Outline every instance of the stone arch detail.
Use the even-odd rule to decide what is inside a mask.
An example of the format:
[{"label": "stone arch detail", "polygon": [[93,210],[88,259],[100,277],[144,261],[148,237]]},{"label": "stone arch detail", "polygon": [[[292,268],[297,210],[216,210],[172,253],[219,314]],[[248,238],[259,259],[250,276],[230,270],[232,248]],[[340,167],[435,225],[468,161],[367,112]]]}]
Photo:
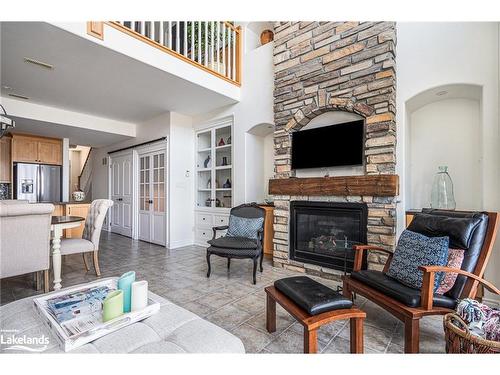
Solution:
[{"label": "stone arch detail", "polygon": [[329,98],[326,92],[320,93],[313,100],[311,104],[297,110],[285,126],[285,130],[288,132],[298,131],[308,124],[315,117],[329,111],[341,111],[355,113],[367,119],[375,112],[375,109],[363,102],[356,102],[350,98],[345,98],[333,97]]}]

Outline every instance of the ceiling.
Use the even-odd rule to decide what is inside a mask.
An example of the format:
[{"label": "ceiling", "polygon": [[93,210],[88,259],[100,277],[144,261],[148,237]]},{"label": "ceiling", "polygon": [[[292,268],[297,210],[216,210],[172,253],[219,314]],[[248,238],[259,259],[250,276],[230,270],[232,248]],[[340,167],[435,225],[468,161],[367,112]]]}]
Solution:
[{"label": "ceiling", "polygon": [[[173,111],[188,115],[198,115],[232,103],[234,100],[102,46],[46,23],[40,22],[1,22],[1,46],[0,55],[2,95],[6,96],[13,93],[28,97],[31,102],[128,122],[141,122],[157,116],[167,111]],[[53,70],[44,68],[24,62],[25,57],[35,59],[54,66]]]},{"label": "ceiling", "polygon": [[23,133],[34,134],[42,136],[60,138],[69,138],[70,144],[97,147],[101,147],[120,142],[131,138],[132,137],[105,132],[53,123],[18,117],[16,116],[9,116],[15,120],[16,124],[13,133]]}]

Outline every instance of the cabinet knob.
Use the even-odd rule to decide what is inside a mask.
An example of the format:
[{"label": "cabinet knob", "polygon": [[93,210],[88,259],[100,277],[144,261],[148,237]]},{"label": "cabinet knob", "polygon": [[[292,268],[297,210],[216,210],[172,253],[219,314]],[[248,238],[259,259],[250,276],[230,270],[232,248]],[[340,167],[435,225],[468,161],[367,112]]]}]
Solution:
[{"label": "cabinet knob", "polygon": [[204,221],[207,219],[204,217],[201,219]]}]

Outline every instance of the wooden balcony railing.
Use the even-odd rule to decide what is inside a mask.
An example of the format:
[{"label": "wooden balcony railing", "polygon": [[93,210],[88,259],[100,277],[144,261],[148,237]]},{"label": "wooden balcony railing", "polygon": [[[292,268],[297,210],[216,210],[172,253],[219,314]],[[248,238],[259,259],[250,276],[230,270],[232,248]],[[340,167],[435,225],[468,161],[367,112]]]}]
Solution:
[{"label": "wooden balcony railing", "polygon": [[[241,86],[241,59],[242,47],[241,28],[234,26],[231,22],[223,21],[110,21],[105,24],[147,43],[204,70],[236,85]],[[104,37],[104,31],[98,22],[88,22],[89,34],[100,38]]]}]

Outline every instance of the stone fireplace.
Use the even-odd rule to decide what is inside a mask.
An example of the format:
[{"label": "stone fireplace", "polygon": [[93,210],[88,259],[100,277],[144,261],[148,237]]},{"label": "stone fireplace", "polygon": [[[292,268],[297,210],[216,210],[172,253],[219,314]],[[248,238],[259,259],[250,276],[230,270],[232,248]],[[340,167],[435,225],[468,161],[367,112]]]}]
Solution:
[{"label": "stone fireplace", "polygon": [[[274,108],[275,130],[274,135],[275,179],[270,181],[270,193],[275,199],[274,246],[273,257],[274,265],[336,279],[342,272],[333,265],[303,258],[301,253],[290,247],[296,245],[291,235],[292,213],[297,202],[323,203],[326,207],[333,203],[350,204],[355,203],[366,207],[366,243],[392,249],[395,243],[396,215],[397,178],[395,174],[396,150],[395,100],[396,96],[395,57],[396,32],[394,22],[277,22],[275,26],[274,55],[275,74],[274,89]],[[344,111],[360,115],[365,122],[364,159],[363,176],[349,176],[309,179],[297,178],[295,171],[291,169],[291,133],[300,130],[316,117],[330,111]],[[385,258],[382,254],[371,253],[368,259],[370,267],[381,269]],[[393,179],[370,179],[379,176]],[[391,188],[385,189],[387,183],[392,183]],[[334,169],[330,175],[335,176]]]}]

